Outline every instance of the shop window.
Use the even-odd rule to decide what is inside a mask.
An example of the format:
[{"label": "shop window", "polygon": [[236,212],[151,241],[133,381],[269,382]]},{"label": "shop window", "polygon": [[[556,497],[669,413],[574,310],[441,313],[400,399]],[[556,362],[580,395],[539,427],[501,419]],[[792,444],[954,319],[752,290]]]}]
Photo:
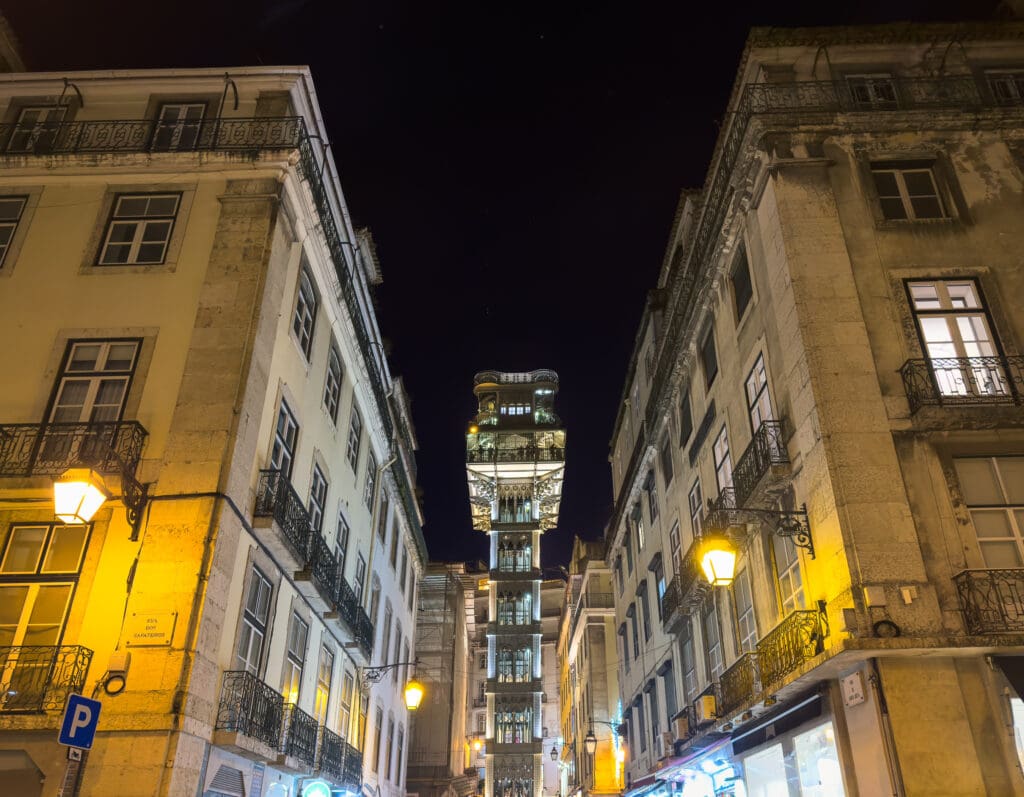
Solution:
[{"label": "shop window", "polygon": [[843,797],[845,793],[833,726],[831,721],[798,735],[793,738],[793,745],[799,777],[801,797]]}]

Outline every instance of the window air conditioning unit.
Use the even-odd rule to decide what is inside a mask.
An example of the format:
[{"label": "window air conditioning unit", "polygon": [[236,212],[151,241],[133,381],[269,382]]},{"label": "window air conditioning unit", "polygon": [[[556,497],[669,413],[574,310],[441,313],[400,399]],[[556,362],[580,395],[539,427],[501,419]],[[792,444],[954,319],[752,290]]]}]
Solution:
[{"label": "window air conditioning unit", "polygon": [[716,717],[716,700],[714,694],[708,694],[700,697],[695,701],[694,706],[696,718],[696,722],[698,726],[710,723],[714,721]]},{"label": "window air conditioning unit", "polygon": [[689,717],[685,714],[674,719],[674,723],[675,735],[676,739],[683,740],[689,738],[691,731]]}]

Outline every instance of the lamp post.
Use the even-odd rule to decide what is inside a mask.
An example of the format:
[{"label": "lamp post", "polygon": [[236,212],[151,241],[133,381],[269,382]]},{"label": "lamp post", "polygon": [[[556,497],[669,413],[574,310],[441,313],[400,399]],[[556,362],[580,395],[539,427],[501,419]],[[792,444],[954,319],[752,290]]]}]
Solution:
[{"label": "lamp post", "polygon": [[[412,662],[398,662],[382,665],[363,668],[361,674],[363,681],[368,684],[378,683],[387,672],[398,667],[407,666],[415,667],[418,663],[418,659]],[[406,684],[404,691],[405,707],[410,711],[418,710],[425,692],[424,685],[413,677]]]}]

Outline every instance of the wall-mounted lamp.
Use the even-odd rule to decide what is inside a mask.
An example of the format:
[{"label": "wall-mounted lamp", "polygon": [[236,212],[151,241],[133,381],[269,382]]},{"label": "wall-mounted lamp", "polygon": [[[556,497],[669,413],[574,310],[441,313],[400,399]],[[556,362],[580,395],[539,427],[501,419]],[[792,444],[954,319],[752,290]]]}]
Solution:
[{"label": "wall-mounted lamp", "polygon": [[703,540],[700,559],[702,569],[709,584],[714,587],[720,586],[725,587],[730,586],[734,580],[737,551],[732,542],[724,535],[710,535]]},{"label": "wall-mounted lamp", "polygon": [[54,483],[54,505],[56,517],[66,524],[87,524],[102,506],[111,496],[101,476],[90,468],[72,468],[65,471]]},{"label": "wall-mounted lamp", "polygon": [[558,759],[559,752],[557,747],[557,743],[552,745],[550,753],[550,757],[552,761],[557,761]]}]

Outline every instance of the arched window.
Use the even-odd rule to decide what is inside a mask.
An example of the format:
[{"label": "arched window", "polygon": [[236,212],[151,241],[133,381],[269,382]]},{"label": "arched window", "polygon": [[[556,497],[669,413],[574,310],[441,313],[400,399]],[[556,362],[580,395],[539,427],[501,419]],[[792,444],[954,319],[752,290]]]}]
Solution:
[{"label": "arched window", "polygon": [[514,673],[514,653],[512,647],[503,647],[498,651],[497,660],[497,675],[499,682],[505,683],[513,681]]}]

